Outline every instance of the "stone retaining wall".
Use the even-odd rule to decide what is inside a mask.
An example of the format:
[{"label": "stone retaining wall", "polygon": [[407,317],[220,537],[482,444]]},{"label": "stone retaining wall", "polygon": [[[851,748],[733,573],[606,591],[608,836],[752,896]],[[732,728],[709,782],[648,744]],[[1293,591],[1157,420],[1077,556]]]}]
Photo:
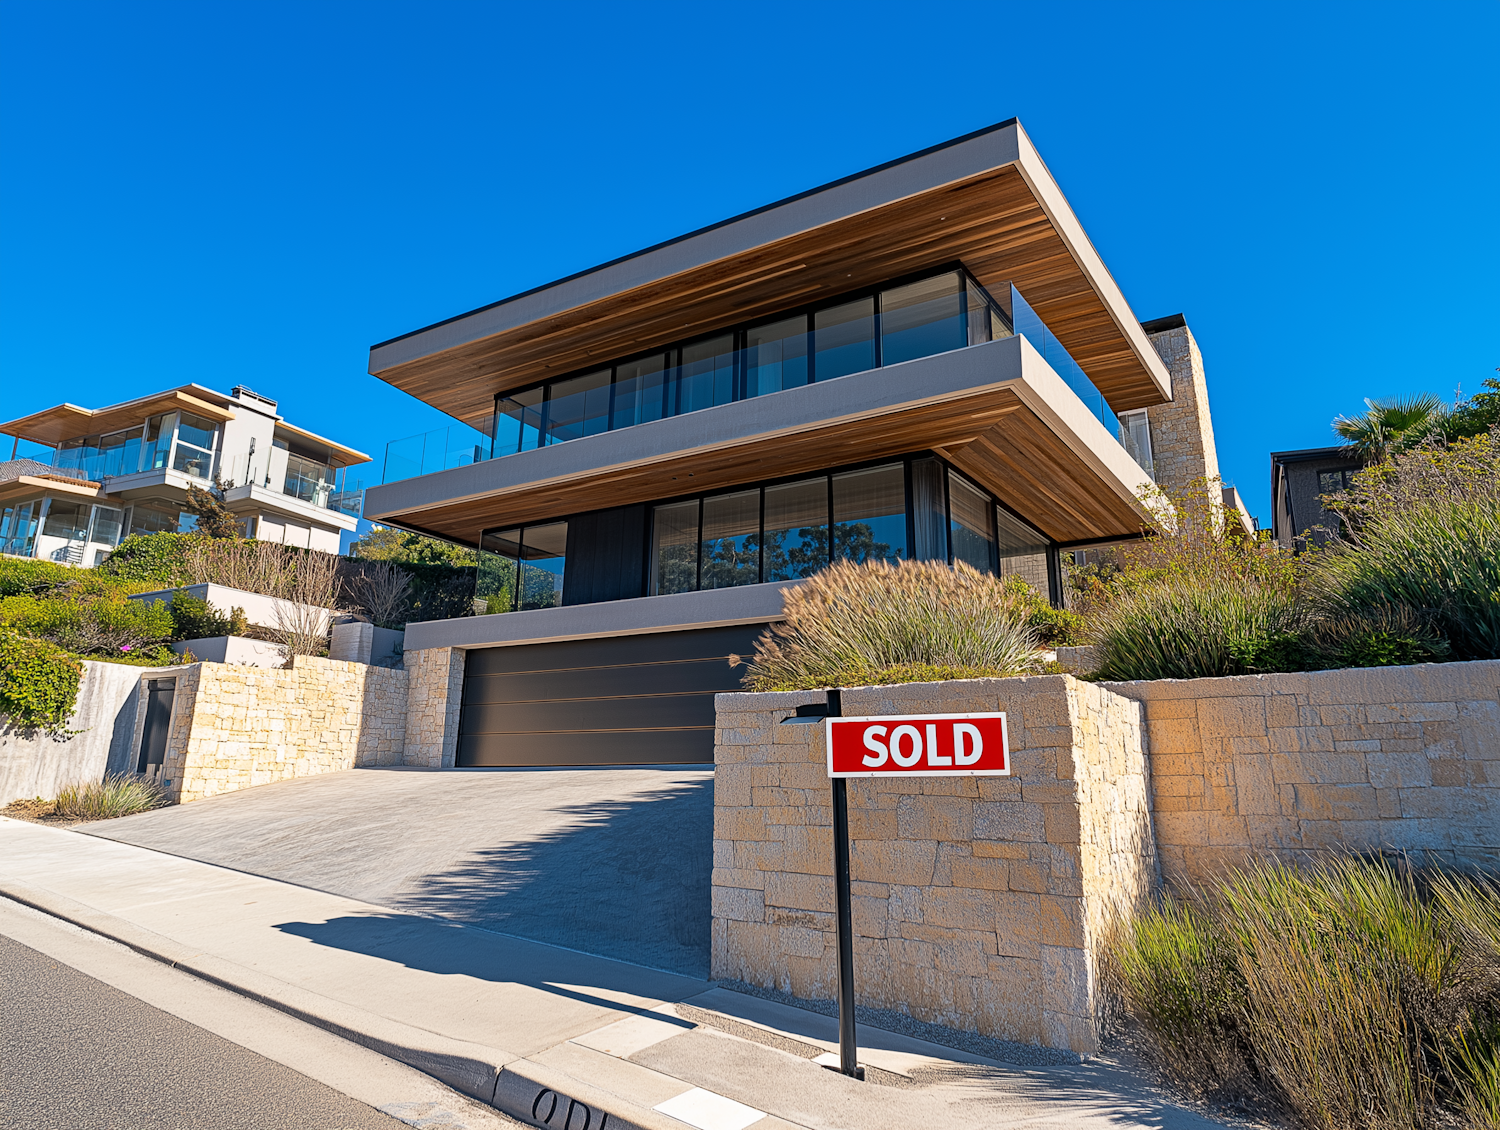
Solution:
[{"label": "stone retaining wall", "polygon": [[1112,692],[1143,703],[1146,711],[1158,846],[1165,874],[1199,880],[1252,855],[1297,859],[1325,849],[1408,852],[1419,861],[1493,869],[1500,860],[1500,660],[1225,678],[1100,684]]},{"label": "stone retaining wall", "polygon": [[[1014,767],[1012,777],[849,780],[857,995],[862,1004],[905,1011],[919,1019],[1018,1041],[1085,1052],[1096,1049],[1097,955],[1108,916],[1144,901],[1156,880],[1139,704],[1067,676],[846,689],[842,703],[846,716],[1006,711]],[[712,977],[737,979],[807,998],[832,998],[836,985],[830,793],[821,725],[778,725],[802,703],[823,700],[822,692],[717,695]]]},{"label": "stone retaining wall", "polygon": [[406,722],[404,764],[432,768],[452,768],[455,764],[466,652],[456,648],[430,648],[405,653],[405,663],[410,679],[409,710]]},{"label": "stone retaining wall", "polygon": [[[210,663],[194,664],[178,675],[163,773],[173,800],[186,802],[279,780],[364,766],[402,764],[407,724],[407,672],[299,655],[290,670]],[[141,741],[138,721],[134,741]]]}]

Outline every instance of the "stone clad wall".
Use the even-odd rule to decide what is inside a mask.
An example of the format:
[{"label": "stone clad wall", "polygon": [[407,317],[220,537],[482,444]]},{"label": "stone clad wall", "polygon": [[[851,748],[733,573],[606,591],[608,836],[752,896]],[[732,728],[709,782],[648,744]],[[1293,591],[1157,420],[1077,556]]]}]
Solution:
[{"label": "stone clad wall", "polygon": [[410,679],[409,712],[406,725],[403,764],[433,768],[452,768],[455,764],[466,652],[456,648],[430,648],[405,653],[404,659]]},{"label": "stone clad wall", "polygon": [[1156,483],[1167,487],[1183,488],[1199,477],[1218,478],[1219,468],[1211,418],[1203,359],[1193,335],[1185,324],[1148,336],[1172,376],[1172,401],[1148,408]]},{"label": "stone clad wall", "polygon": [[[1097,946],[1110,912],[1140,904],[1156,882],[1139,705],[1066,675],[845,690],[842,703],[846,716],[1007,711],[1014,776],[849,780],[857,994],[862,1004],[905,1011],[919,1019],[1009,1039],[1084,1052],[1096,1049]],[[831,813],[822,726],[777,724],[801,703],[822,700],[822,692],[717,695],[712,977],[737,979],[815,999],[835,996]]]},{"label": "stone clad wall", "polygon": [[1139,701],[1146,709],[1158,848],[1166,874],[1198,880],[1254,854],[1294,859],[1326,848],[1404,851],[1423,861],[1492,868],[1500,858],[1500,660],[1195,680],[1102,684],[1114,693]]},{"label": "stone clad wall", "polygon": [[186,802],[288,778],[365,766],[401,764],[406,735],[408,673],[341,661],[299,656],[290,670],[209,663],[194,664],[178,675],[163,774],[174,801]]}]

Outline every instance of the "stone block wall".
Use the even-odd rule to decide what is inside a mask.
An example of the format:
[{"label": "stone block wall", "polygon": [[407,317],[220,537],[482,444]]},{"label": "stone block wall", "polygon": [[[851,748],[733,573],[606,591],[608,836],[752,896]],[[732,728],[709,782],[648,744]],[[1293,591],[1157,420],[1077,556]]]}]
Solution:
[{"label": "stone block wall", "polygon": [[455,648],[430,648],[405,653],[404,659],[410,680],[409,707],[406,725],[403,764],[433,768],[452,768],[455,764],[466,652]]},{"label": "stone block wall", "polygon": [[1151,434],[1155,481],[1166,488],[1184,488],[1199,477],[1218,478],[1219,468],[1208,397],[1203,359],[1193,335],[1184,323],[1147,335],[1172,376],[1172,401],[1150,407],[1147,411]]},{"label": "stone block wall", "polygon": [[299,655],[289,670],[201,662],[179,671],[163,771],[172,799],[183,803],[283,779],[364,766],[401,764],[406,737],[408,680],[407,672]]},{"label": "stone block wall", "polygon": [[[1110,915],[1144,901],[1156,881],[1140,705],[1065,675],[845,690],[845,715],[872,715],[1006,711],[1014,769],[1011,777],[866,779],[849,780],[857,997],[862,1004],[905,1011],[918,1019],[1024,1042],[1082,1052],[1096,1049],[1097,952]],[[738,979],[808,998],[831,998],[836,990],[830,791],[821,725],[778,725],[800,703],[823,700],[822,692],[717,695],[712,977]]]},{"label": "stone block wall", "polygon": [[1158,848],[1165,874],[1197,881],[1255,855],[1299,860],[1326,849],[1407,852],[1419,861],[1493,869],[1500,858],[1500,660],[1209,679],[1101,684],[1145,706]]}]

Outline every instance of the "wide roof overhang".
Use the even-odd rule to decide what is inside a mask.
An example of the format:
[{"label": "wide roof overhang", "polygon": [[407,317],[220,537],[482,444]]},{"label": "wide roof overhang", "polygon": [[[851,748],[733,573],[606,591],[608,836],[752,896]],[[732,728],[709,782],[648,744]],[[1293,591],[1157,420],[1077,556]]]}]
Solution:
[{"label": "wide roof overhang", "polygon": [[1170,398],[1170,376],[1019,122],[1013,120],[372,347],[369,372],[458,419],[477,424],[493,412],[494,394],[950,262],[961,261],[982,284],[996,292],[1012,281],[1117,412],[1161,403]]},{"label": "wide roof overhang", "polygon": [[217,395],[199,385],[189,385],[99,409],[87,409],[67,402],[0,425],[0,433],[39,443],[55,446],[69,439],[102,434],[142,425],[149,416],[180,410],[220,422],[234,419],[234,412],[208,398]]},{"label": "wide roof overhang", "polygon": [[594,510],[699,493],[935,449],[1055,542],[1070,543],[1134,537],[1156,520],[1140,497],[1150,480],[1025,338],[1009,337],[999,341],[384,485],[366,490],[364,518],[474,546],[482,529],[543,521]]}]

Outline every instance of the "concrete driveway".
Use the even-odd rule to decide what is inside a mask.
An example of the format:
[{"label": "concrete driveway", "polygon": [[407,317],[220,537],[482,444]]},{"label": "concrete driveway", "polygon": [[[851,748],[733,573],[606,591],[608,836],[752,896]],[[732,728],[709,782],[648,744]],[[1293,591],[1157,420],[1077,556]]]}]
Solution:
[{"label": "concrete driveway", "polygon": [[708,976],[713,783],[711,767],[468,770],[364,769],[277,783],[78,829],[87,833],[415,913],[441,916],[473,926],[694,977]]}]

